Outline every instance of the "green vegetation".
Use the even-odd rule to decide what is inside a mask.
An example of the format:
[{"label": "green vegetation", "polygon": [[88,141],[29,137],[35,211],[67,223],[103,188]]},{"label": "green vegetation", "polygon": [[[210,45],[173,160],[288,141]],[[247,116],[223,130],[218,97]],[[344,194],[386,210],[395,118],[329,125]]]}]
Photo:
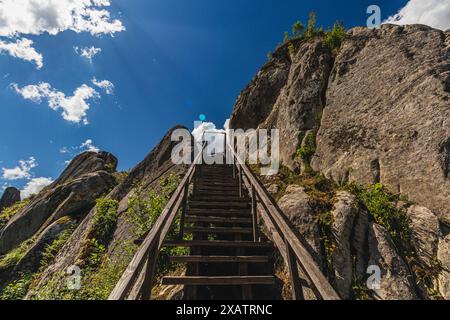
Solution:
[{"label": "green vegetation", "polygon": [[25,199],[25,200],[18,202],[12,206],[4,209],[0,214],[0,229],[1,229],[8,223],[10,219],[14,216],[22,209],[29,204],[30,200],[31,199]]},{"label": "green vegetation", "polygon": [[118,214],[117,215],[118,201],[105,198],[100,198],[96,200],[95,211],[90,229],[89,235],[84,243],[83,251],[79,260],[78,265],[81,267],[85,267],[91,270],[95,270],[100,264],[104,254],[114,232],[117,224]]},{"label": "green vegetation", "polygon": [[299,42],[313,39],[316,37],[323,37],[324,43],[335,54],[336,54],[347,35],[344,26],[342,22],[336,22],[331,29],[324,31],[322,27],[317,28],[317,16],[315,12],[311,12],[309,15],[309,19],[306,28],[304,24],[300,21],[295,22],[292,26],[291,33],[287,32],[284,33],[284,37],[282,45],[287,44],[290,55],[293,56],[298,48]]},{"label": "green vegetation", "polygon": [[32,246],[34,243],[34,239],[31,239],[24,241],[21,245],[16,248],[12,250],[0,259],[0,268],[3,268],[15,265],[16,264],[21,260]]},{"label": "green vegetation", "polygon": [[32,275],[28,274],[24,274],[20,275],[19,279],[15,280],[6,286],[0,294],[0,300],[20,300],[24,298],[28,291],[28,289],[32,280]]},{"label": "green vegetation", "polygon": [[40,270],[43,271],[46,269],[55,258],[74,231],[75,229],[75,224],[73,224],[60,234],[57,239],[56,239],[51,243],[46,246],[43,251],[42,256],[40,263]]},{"label": "green vegetation", "polygon": [[310,12],[309,17],[308,25],[305,33],[305,37],[306,39],[310,39],[314,38],[317,34],[316,25],[317,20],[317,16],[315,12]]},{"label": "green vegetation", "polygon": [[356,196],[362,206],[368,209],[371,216],[376,223],[386,228],[399,249],[406,253],[409,249],[409,241],[410,239],[408,223],[408,218],[405,210],[397,209],[396,204],[400,201],[400,197],[389,192],[385,186],[379,183],[368,187],[364,187],[354,184],[344,187]]},{"label": "green vegetation", "polygon": [[312,169],[310,165],[313,157],[316,151],[316,137],[314,133],[313,132],[309,132],[306,136],[304,140],[301,144],[297,151],[296,156],[301,159],[302,159],[305,166],[307,170],[308,170]]},{"label": "green vegetation", "polygon": [[159,191],[152,189],[147,192],[145,192],[141,186],[136,187],[134,191],[134,195],[129,199],[128,204],[127,218],[134,227],[136,236],[141,237],[145,235],[151,228],[161,214],[175,189],[177,188],[180,182],[180,176],[172,174],[160,182]]},{"label": "green vegetation", "polygon": [[[161,180],[158,191],[152,189],[146,193],[141,186],[136,188],[133,196],[129,199],[128,206],[127,217],[130,223],[134,226],[135,232],[137,237],[144,237],[152,227],[164,209],[172,194],[178,186],[180,182],[180,176],[172,174],[166,178]],[[177,265],[170,263],[168,257],[172,255],[184,255],[188,254],[188,249],[184,248],[163,248],[160,253],[157,265],[157,275],[163,274],[176,269]],[[177,219],[168,234],[168,239],[175,239],[178,235],[180,221]]]},{"label": "green vegetation", "polygon": [[343,22],[336,22],[332,29],[327,31],[324,36],[324,43],[335,53],[340,48],[343,41],[346,37],[347,35],[344,27],[342,23]]}]

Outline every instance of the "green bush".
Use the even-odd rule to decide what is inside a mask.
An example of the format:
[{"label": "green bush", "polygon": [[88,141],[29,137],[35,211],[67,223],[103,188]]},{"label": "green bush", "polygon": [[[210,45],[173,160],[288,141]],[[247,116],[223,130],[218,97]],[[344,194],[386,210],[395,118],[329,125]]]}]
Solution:
[{"label": "green bush", "polygon": [[309,19],[307,28],[305,34],[306,39],[311,39],[315,37],[317,33],[316,30],[316,28],[317,16],[315,12],[310,12],[309,15]]},{"label": "green bush", "polygon": [[344,27],[342,23],[337,21],[331,30],[329,30],[325,33],[324,40],[325,45],[328,46],[331,50],[335,51],[339,49],[340,48],[343,41],[346,37],[347,35]]},{"label": "green bush", "polygon": [[160,182],[160,187],[158,191],[152,189],[146,193],[141,186],[136,188],[133,196],[129,198],[127,215],[128,219],[135,228],[136,236],[141,237],[145,235],[151,228],[161,214],[175,189],[178,187],[180,180],[180,176],[172,174]]},{"label": "green bush", "polygon": [[26,274],[20,276],[20,279],[18,279],[12,282],[5,287],[1,293],[0,298],[0,300],[19,300],[23,299],[26,295],[28,291],[28,289],[32,280],[32,275]]},{"label": "green bush", "polygon": [[316,137],[314,133],[313,132],[309,132],[299,148],[298,148],[296,156],[301,159],[303,160],[304,164],[308,167],[309,167],[312,159],[316,151]]},{"label": "green bush", "polygon": [[118,205],[118,201],[104,198],[96,199],[96,208],[93,220],[92,231],[93,229],[93,237],[101,243],[106,244],[110,239],[116,227],[118,217],[117,213]]},{"label": "green bush", "polygon": [[292,33],[293,37],[298,38],[303,36],[303,33],[305,29],[304,24],[300,21],[298,21],[294,23],[292,27]]},{"label": "green bush", "polygon": [[405,211],[397,209],[396,203],[400,200],[398,195],[392,195],[383,184],[378,183],[368,187],[364,187],[352,184],[348,187],[349,191],[356,195],[359,201],[366,207],[374,221],[378,224],[386,228],[389,233],[398,247],[404,251],[409,247],[409,235],[408,218]]}]

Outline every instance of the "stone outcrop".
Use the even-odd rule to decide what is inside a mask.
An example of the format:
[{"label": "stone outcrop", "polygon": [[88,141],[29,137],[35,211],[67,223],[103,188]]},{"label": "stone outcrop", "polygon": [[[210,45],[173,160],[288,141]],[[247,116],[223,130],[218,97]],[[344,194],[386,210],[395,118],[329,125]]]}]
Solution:
[{"label": "stone outcrop", "polygon": [[439,243],[437,256],[442,268],[441,272],[438,277],[438,281],[439,291],[443,298],[450,301],[450,235],[445,236],[447,237],[441,239]]},{"label": "stone outcrop", "polygon": [[62,233],[70,228],[74,227],[77,223],[75,219],[65,217],[57,221],[52,224],[47,228],[37,237],[32,246],[14,268],[12,272],[13,274],[26,273],[30,273],[37,272],[41,266],[41,263],[46,246],[51,245]]},{"label": "stone outcrop", "polygon": [[353,233],[355,222],[359,212],[359,209],[355,197],[351,194],[347,192],[339,192],[336,196],[336,202],[333,210],[331,213],[333,217],[333,223],[332,227],[333,235],[336,247],[333,254],[333,267],[335,275],[336,288],[340,295],[344,299],[350,299],[352,292],[353,270],[353,265],[351,247],[351,240]]},{"label": "stone outcrop", "polygon": [[280,156],[282,164],[293,170],[298,170],[301,164],[294,156],[306,133],[318,131],[316,142],[317,149],[312,161],[312,168],[339,182],[355,181],[363,184],[384,183],[392,192],[405,194],[413,201],[430,209],[442,219],[450,220],[450,102],[450,86],[448,33],[421,25],[400,26],[384,25],[379,29],[355,28],[348,32],[348,36],[335,58],[320,38],[300,43],[294,42],[295,52],[291,57],[286,45],[281,46],[238,98],[230,122],[231,128],[280,128]]},{"label": "stone outcrop", "polygon": [[6,208],[10,207],[21,200],[20,192],[17,188],[11,187],[10,187],[6,189],[5,190],[0,200],[0,213]]},{"label": "stone outcrop", "polygon": [[[120,244],[127,242],[132,242],[137,239],[129,220],[126,215],[128,208],[128,201],[135,191],[137,186],[147,193],[151,190],[157,190],[160,181],[172,174],[183,175],[186,171],[186,166],[180,165],[174,165],[171,160],[171,154],[176,142],[171,141],[172,132],[177,129],[185,129],[182,127],[175,127],[169,131],[161,141],[146,157],[143,161],[130,171],[125,180],[115,187],[105,198],[119,201],[118,212],[118,219],[117,226],[111,241],[107,249],[106,255],[113,261],[116,259],[121,259],[123,252]],[[34,291],[39,293],[39,288],[46,285],[49,280],[58,281],[60,274],[65,272],[67,268],[78,263],[85,241],[89,238],[90,228],[93,223],[93,218],[96,209],[94,207],[82,221],[57,256],[54,262],[42,273],[41,278]],[[30,299],[34,298],[30,294],[26,297]]]},{"label": "stone outcrop", "polygon": [[[333,60],[331,52],[323,43],[322,39],[316,39],[303,43],[297,43],[298,49],[293,56],[289,56],[287,45],[282,46],[271,60],[240,95],[236,103],[234,112],[230,121],[230,127],[237,129],[277,128],[282,129],[280,133],[280,157],[283,164],[293,170],[297,170],[299,166],[295,159],[297,148],[308,131],[316,132],[319,127],[321,114],[326,102],[325,95],[329,77],[333,64]],[[275,88],[267,85],[272,83]]]},{"label": "stone outcrop", "polygon": [[300,235],[305,239],[311,250],[310,251],[317,262],[322,266],[324,265],[324,260],[322,256],[322,252],[320,240],[320,233],[317,214],[316,215],[312,206],[310,198],[303,187],[292,185],[287,188],[286,193],[278,202],[279,207],[295,227]]},{"label": "stone outcrop", "polygon": [[400,26],[384,25],[378,31],[365,28],[356,28],[351,30],[336,59],[326,94],[327,101],[317,139],[317,151],[312,163],[314,169],[337,181],[354,181],[365,184],[381,182],[393,191],[407,195],[411,200],[427,207],[440,216],[450,217],[450,179],[449,175],[450,157],[450,47],[446,45],[443,31],[420,25]]},{"label": "stone outcrop", "polygon": [[55,221],[65,216],[73,215],[78,217],[86,214],[95,204],[95,200],[110,189],[115,185],[115,179],[113,175],[115,171],[117,163],[117,159],[109,153],[103,152],[98,153],[94,152],[86,152],[76,157],[71,163],[66,170],[62,173],[61,177],[35,197],[29,204],[16,214],[0,232],[0,254],[5,253],[11,250],[27,239],[38,234]]},{"label": "stone outcrop", "polygon": [[418,298],[410,279],[410,273],[405,262],[396,251],[392,240],[386,229],[372,222],[369,227],[369,238],[368,242],[370,255],[368,265],[371,266],[379,267],[381,271],[381,275],[380,288],[374,288],[375,299],[384,300],[416,300]]},{"label": "stone outcrop", "polygon": [[[418,257],[425,266],[432,269],[436,263],[439,240],[442,236],[438,218],[428,209],[424,207],[413,205],[408,209],[409,227],[411,234],[411,242],[417,251]],[[450,256],[450,251],[448,253]]]}]

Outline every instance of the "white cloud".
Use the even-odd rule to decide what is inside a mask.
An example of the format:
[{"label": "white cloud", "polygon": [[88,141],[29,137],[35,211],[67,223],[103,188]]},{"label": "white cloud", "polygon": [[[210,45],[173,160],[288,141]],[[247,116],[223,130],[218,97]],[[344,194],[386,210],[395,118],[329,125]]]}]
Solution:
[{"label": "white cloud", "polygon": [[93,141],[91,139],[87,139],[84,143],[83,142],[79,148],[80,149],[83,151],[99,152],[100,151],[97,147],[93,145]]},{"label": "white cloud", "polygon": [[97,81],[98,80],[94,77],[92,80],[92,83],[99,88],[103,89],[106,93],[107,94],[113,94],[114,90],[114,84],[111,82],[107,80]]},{"label": "white cloud", "polygon": [[2,174],[3,179],[8,180],[15,180],[30,179],[31,177],[31,169],[32,169],[38,166],[38,164],[35,159],[34,157],[31,157],[27,160],[21,160],[19,161],[19,165],[14,168],[9,169],[7,168],[2,168],[3,176]]},{"label": "white cloud", "polygon": [[92,61],[93,57],[100,53],[101,53],[102,49],[101,48],[97,48],[92,46],[93,47],[83,47],[85,48],[76,47],[74,48],[75,52],[81,56],[81,57],[85,58],[91,62],[92,64]]},{"label": "white cloud", "polygon": [[[39,70],[43,66],[42,59],[42,55],[35,50],[32,46],[33,42],[23,37],[27,35],[40,35],[45,33],[53,35],[69,30],[76,32],[76,33],[87,32],[94,36],[105,34],[113,36],[115,33],[124,31],[125,28],[120,20],[111,18],[111,13],[107,10],[111,4],[109,0],[0,0],[0,37],[4,37],[12,39],[22,37],[14,42],[0,42],[0,52],[5,52],[14,57],[35,62]],[[85,57],[91,56],[90,60],[95,54],[99,53],[98,48],[86,48]]]},{"label": "white cloud", "polygon": [[113,35],[114,33],[124,31],[125,29],[120,20],[110,18],[110,13],[106,8],[110,6],[110,0],[2,0],[0,3],[0,36],[11,37],[28,34],[37,35],[45,33],[54,35],[67,30],[71,30],[78,33],[83,32],[88,32],[94,35],[108,34]]},{"label": "white cloud", "polygon": [[403,25],[414,24],[424,24],[439,29],[446,30],[450,28],[450,0],[410,0],[397,14],[388,18],[384,23],[390,23]]},{"label": "white cloud", "polygon": [[68,122],[88,124],[87,115],[87,111],[91,108],[87,101],[93,98],[99,98],[99,93],[92,88],[84,84],[75,90],[72,96],[68,97],[63,93],[52,88],[50,84],[42,82],[37,85],[29,85],[21,88],[16,84],[11,85],[13,89],[25,99],[30,100],[36,103],[41,103],[44,99],[48,101],[49,107],[55,111],[62,110],[62,117]]},{"label": "white cloud", "polygon": [[[98,152],[100,151],[100,149],[94,145],[93,140],[88,138],[85,142],[81,143],[81,145],[73,147],[64,147],[59,150],[61,154],[68,154],[74,156],[72,155],[78,154],[85,151]],[[70,160],[65,162],[65,164],[71,163],[70,162]]]},{"label": "white cloud", "polygon": [[214,123],[208,122],[196,123],[196,128],[192,132],[193,137],[198,144],[203,138],[210,143],[209,146],[211,149],[215,149],[217,153],[223,152],[224,148],[224,140],[225,136],[223,134],[225,130],[218,129]]},{"label": "white cloud", "polygon": [[51,178],[39,177],[41,178],[35,178],[29,181],[21,192],[22,199],[25,199],[31,196],[39,193],[43,189],[47,186],[54,182]]},{"label": "white cloud", "polygon": [[34,41],[24,38],[18,39],[14,42],[10,42],[0,41],[0,53],[6,53],[16,58],[22,59],[26,61],[33,62],[37,65],[37,69],[41,69],[43,66],[43,56],[39,53],[32,47]]}]

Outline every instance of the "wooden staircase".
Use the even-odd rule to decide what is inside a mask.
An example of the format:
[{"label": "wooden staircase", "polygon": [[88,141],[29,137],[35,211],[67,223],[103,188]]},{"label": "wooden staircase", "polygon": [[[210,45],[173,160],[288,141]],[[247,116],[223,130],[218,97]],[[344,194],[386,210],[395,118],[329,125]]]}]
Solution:
[{"label": "wooden staircase", "polygon": [[189,300],[206,299],[239,299],[250,300],[254,298],[254,290],[263,286],[272,286],[276,283],[273,274],[273,245],[256,238],[254,232],[252,210],[252,202],[248,195],[239,186],[239,179],[233,176],[233,167],[225,165],[204,165],[197,173],[193,185],[193,192],[187,203],[186,213],[182,220],[181,236],[191,235],[192,240],[186,241],[167,241],[164,246],[190,247],[191,256],[171,256],[170,261],[187,264],[187,272],[185,276],[179,277],[165,277],[161,280],[163,285],[185,285],[184,298]]},{"label": "wooden staircase", "polygon": [[[185,247],[190,249],[190,256],[173,256],[169,258],[174,262],[187,264],[187,271],[184,277],[165,277],[161,280],[163,285],[184,285],[184,300],[253,300],[281,299],[279,283],[274,276],[274,254],[276,249],[287,266],[293,300],[304,300],[305,283],[313,290],[317,298],[327,300],[340,300],[339,296],[324,275],[306,247],[304,237],[295,232],[281,210],[248,165],[242,162],[235,152],[235,148],[228,143],[226,147],[228,155],[232,155],[234,165],[200,165],[203,153],[198,154],[150,231],[140,244],[140,247],[110,295],[108,300],[150,300],[154,284],[158,258],[163,247]],[[274,243],[262,241],[258,230],[262,223]],[[177,240],[169,239],[169,232],[175,225],[179,220],[180,232]]]}]

